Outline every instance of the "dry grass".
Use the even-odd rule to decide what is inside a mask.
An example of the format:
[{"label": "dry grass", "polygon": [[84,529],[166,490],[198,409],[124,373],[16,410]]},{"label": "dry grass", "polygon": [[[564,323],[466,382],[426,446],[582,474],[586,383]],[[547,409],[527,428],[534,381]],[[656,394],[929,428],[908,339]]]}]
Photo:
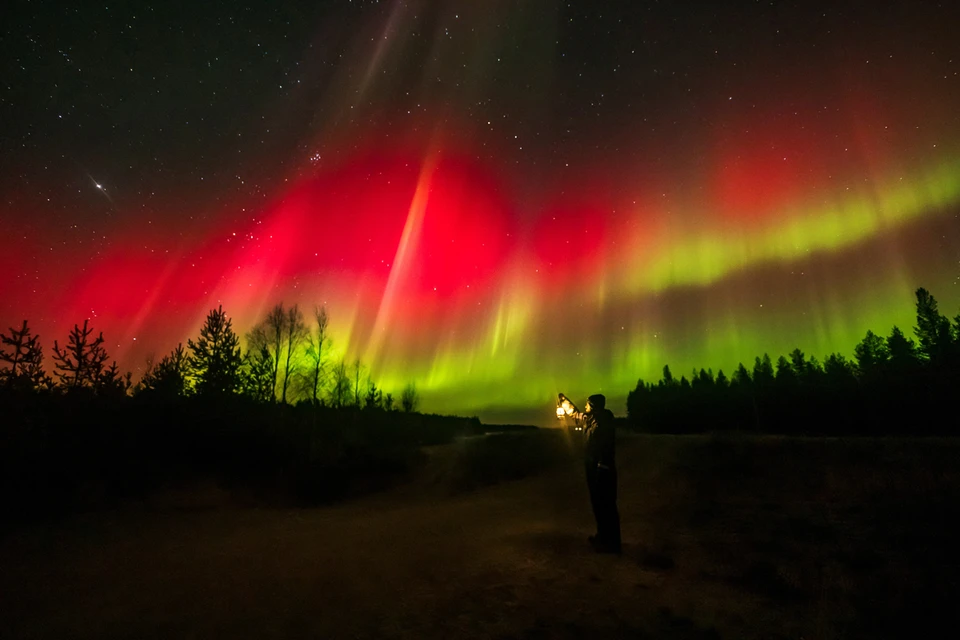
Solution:
[{"label": "dry grass", "polygon": [[960,509],[959,442],[938,440],[820,440],[637,436],[620,440],[621,500],[625,552],[622,558],[592,555],[583,540],[593,527],[579,463],[559,456],[549,464],[538,458],[541,475],[462,493],[452,490],[464,480],[460,461],[471,459],[484,482],[506,469],[509,478],[527,448],[518,448],[516,459],[494,446],[497,462],[489,468],[477,461],[477,449],[463,443],[433,450],[419,483],[332,508],[289,510],[226,507],[179,509],[172,505],[89,515],[61,523],[22,529],[0,540],[0,634],[4,637],[202,637],[585,638],[589,637],[706,638],[833,638],[934,637],[930,630],[948,618],[957,595],[960,558],[951,524]]}]

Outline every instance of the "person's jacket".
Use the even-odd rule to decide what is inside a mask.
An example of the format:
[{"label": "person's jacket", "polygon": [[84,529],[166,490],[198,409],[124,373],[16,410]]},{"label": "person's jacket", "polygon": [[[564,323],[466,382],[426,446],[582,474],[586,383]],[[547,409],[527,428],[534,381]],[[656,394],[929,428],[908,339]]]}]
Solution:
[{"label": "person's jacket", "polygon": [[582,427],[585,439],[585,463],[591,467],[615,469],[615,430],[613,413],[606,408],[589,412],[576,412],[573,416]]}]

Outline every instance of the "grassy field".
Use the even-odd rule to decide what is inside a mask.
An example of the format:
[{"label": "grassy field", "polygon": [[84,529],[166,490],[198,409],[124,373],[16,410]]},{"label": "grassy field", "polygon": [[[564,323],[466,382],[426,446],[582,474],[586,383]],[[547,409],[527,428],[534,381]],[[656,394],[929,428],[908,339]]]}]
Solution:
[{"label": "grassy field", "polygon": [[594,556],[584,541],[593,526],[580,465],[556,435],[483,438],[428,449],[428,460],[416,479],[396,489],[328,508],[282,509],[244,505],[214,488],[16,530],[0,539],[0,637],[108,637],[593,638],[858,638],[943,637],[932,630],[954,621],[960,563],[955,522],[960,520],[960,440],[865,440],[625,436],[619,438],[620,504],[625,545],[623,557]]}]

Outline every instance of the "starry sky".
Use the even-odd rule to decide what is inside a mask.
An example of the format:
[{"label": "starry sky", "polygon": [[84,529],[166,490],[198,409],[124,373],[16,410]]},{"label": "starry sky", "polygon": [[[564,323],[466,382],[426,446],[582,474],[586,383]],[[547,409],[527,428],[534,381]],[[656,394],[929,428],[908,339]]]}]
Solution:
[{"label": "starry sky", "polygon": [[8,3],[0,10],[0,322],[7,326],[28,318],[47,348],[85,318],[105,334],[113,357],[137,375],[149,354],[161,355],[197,332],[208,309],[222,304],[243,334],[276,302],[328,305],[338,357],[359,358],[387,391],[416,380],[426,410],[474,414],[493,421],[549,416],[557,390],[575,397],[603,391],[616,412],[639,377],[654,381],[667,362],[678,375],[700,366],[730,371],[765,351],[775,355],[797,347],[815,356],[851,351],[867,329],[912,328],[912,290],[930,288],[950,317],[960,310],[960,6],[949,2],[700,2],[331,0],[310,2]]}]

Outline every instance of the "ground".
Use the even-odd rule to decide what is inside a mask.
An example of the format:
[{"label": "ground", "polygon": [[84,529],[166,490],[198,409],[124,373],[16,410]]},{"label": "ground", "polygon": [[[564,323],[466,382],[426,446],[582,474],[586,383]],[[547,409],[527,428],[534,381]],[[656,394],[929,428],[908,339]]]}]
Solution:
[{"label": "ground", "polygon": [[54,638],[164,637],[535,638],[862,638],[922,636],[949,618],[957,596],[960,559],[951,522],[959,515],[958,442],[943,440],[860,440],[627,436],[619,438],[620,500],[625,545],[623,557],[595,555],[585,542],[593,527],[581,468],[571,459],[535,477],[462,492],[451,491],[443,479],[445,465],[455,463],[459,444],[430,450],[432,461],[417,480],[384,493],[329,507],[280,509],[226,504],[214,494],[189,501],[171,499],[18,528],[0,540],[0,636]]}]

